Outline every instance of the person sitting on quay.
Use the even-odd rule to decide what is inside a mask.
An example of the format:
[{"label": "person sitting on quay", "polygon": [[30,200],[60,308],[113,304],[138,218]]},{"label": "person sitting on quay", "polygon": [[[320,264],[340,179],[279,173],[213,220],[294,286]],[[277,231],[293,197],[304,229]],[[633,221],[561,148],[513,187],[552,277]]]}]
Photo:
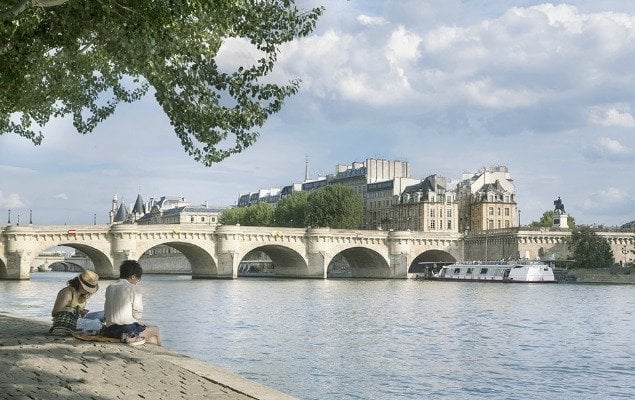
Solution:
[{"label": "person sitting on quay", "polygon": [[141,281],[142,268],[136,260],[125,260],[120,267],[120,278],[117,282],[110,285],[106,288],[104,310],[106,327],[102,330],[101,334],[108,337],[121,339],[121,341],[132,345],[142,344],[146,342],[154,344],[161,345],[160,332],[158,327],[144,324],[139,321],[143,312],[142,295],[137,284]]},{"label": "person sitting on quay", "polygon": [[53,325],[49,331],[50,335],[63,336],[70,335],[77,330],[77,324],[78,318],[85,316],[88,312],[86,305],[88,298],[97,291],[99,287],[98,282],[99,276],[94,271],[86,270],[67,282],[67,286],[58,292],[51,314],[53,318]]}]

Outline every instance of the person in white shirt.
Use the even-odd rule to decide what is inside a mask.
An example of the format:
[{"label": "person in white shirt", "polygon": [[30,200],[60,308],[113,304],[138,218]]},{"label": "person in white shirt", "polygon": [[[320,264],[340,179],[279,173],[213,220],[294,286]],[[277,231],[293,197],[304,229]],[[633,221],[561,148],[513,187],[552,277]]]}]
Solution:
[{"label": "person in white shirt", "polygon": [[134,260],[125,260],[120,267],[120,279],[115,283],[108,286],[105,293],[104,313],[106,326],[102,331],[102,335],[114,338],[119,338],[123,342],[133,345],[147,343],[161,345],[160,332],[158,327],[144,324],[139,321],[143,312],[142,295],[137,284],[141,281],[142,269],[139,263]]}]

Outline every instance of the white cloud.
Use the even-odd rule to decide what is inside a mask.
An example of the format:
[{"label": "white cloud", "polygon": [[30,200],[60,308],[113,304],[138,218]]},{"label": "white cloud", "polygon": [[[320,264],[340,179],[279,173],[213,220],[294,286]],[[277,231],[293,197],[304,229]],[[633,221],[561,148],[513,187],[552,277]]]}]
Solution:
[{"label": "white cloud", "polygon": [[0,207],[5,208],[17,208],[24,207],[25,204],[17,193],[11,193],[6,196],[0,190]]},{"label": "white cloud", "polygon": [[592,158],[621,159],[632,157],[635,153],[632,149],[624,145],[617,140],[607,137],[600,137],[593,145],[586,148],[585,151],[586,155]]},{"label": "white cloud", "polygon": [[622,189],[614,187],[609,187],[590,194],[590,197],[585,199],[582,204],[582,208],[586,210],[602,210],[619,207],[625,204],[627,204],[633,201],[633,197],[628,193]]},{"label": "white cloud", "polygon": [[68,197],[66,193],[60,193],[53,196],[55,199],[68,200]]},{"label": "white cloud", "polygon": [[215,60],[220,70],[226,72],[235,70],[241,66],[249,66],[253,64],[265,54],[259,50],[245,38],[226,38],[223,41],[216,55]]},{"label": "white cloud", "polygon": [[362,25],[369,26],[384,25],[388,23],[386,19],[382,17],[375,17],[362,14],[356,18],[358,22]]},{"label": "white cloud", "polygon": [[631,128],[635,127],[635,119],[631,113],[627,109],[626,105],[617,105],[613,106],[598,106],[590,107],[588,112],[590,122],[599,125],[609,127],[614,127]]},{"label": "white cloud", "polygon": [[538,98],[537,94],[525,89],[515,90],[497,87],[490,79],[466,83],[464,89],[465,97],[471,99],[475,104],[490,108],[501,109],[521,107],[528,106],[536,102]]}]

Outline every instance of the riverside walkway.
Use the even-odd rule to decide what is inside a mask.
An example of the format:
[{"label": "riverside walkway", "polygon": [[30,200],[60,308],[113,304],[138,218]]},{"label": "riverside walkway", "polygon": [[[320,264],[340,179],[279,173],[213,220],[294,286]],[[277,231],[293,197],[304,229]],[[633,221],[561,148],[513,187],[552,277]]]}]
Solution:
[{"label": "riverside walkway", "polygon": [[208,364],[154,345],[132,346],[116,343],[83,341],[70,337],[55,337],[47,335],[49,325],[44,322],[16,317],[11,315],[0,313],[0,399],[87,399],[100,400],[123,399],[208,399],[231,400],[255,399],[288,400],[292,397]]}]

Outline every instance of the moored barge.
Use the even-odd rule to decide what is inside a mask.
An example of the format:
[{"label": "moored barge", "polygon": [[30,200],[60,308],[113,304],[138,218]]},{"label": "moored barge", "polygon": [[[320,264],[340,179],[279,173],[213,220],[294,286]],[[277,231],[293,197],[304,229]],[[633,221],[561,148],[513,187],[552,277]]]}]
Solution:
[{"label": "moored barge", "polygon": [[502,282],[531,283],[556,283],[557,281],[554,275],[553,268],[547,264],[541,261],[527,260],[515,260],[513,261],[473,261],[459,262],[444,266],[437,273],[427,277],[429,280],[452,281]]}]

